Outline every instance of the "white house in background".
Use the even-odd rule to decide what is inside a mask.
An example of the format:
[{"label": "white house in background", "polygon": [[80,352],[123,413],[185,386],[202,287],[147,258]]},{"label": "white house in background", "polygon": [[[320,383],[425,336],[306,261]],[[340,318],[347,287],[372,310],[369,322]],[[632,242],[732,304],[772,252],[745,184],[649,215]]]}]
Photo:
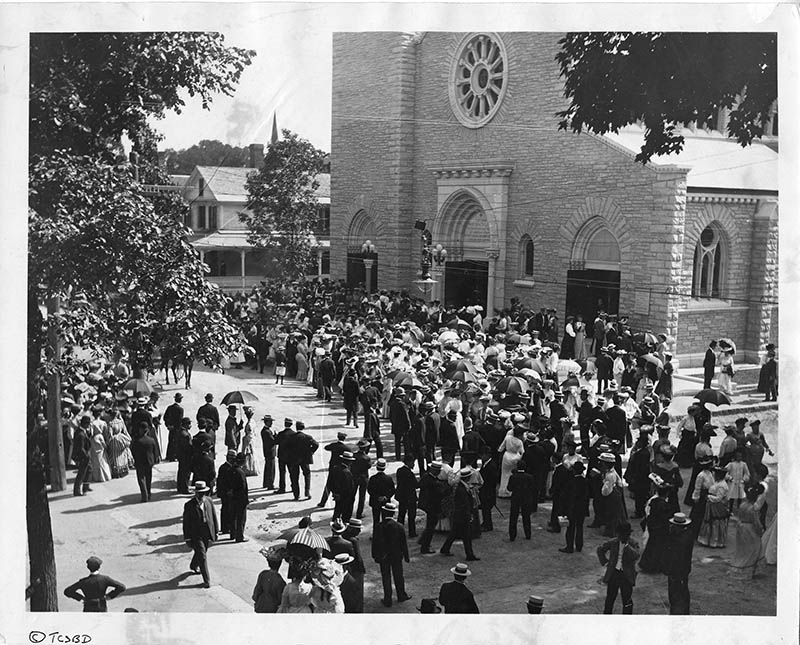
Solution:
[{"label": "white house in background", "polygon": [[[197,166],[183,183],[182,193],[190,207],[184,223],[194,232],[190,240],[211,270],[208,279],[227,291],[238,291],[248,289],[268,276],[275,274],[276,269],[273,251],[255,248],[247,242],[248,227],[239,219],[239,213],[247,210],[248,197],[246,187],[247,176],[256,170],[263,159],[264,145],[250,144],[250,167],[237,168],[225,167]],[[330,262],[330,179],[329,164],[326,164],[325,172],[317,176],[319,186],[316,192],[319,203],[318,219],[314,231],[317,255],[316,270],[312,276],[328,277]]]}]

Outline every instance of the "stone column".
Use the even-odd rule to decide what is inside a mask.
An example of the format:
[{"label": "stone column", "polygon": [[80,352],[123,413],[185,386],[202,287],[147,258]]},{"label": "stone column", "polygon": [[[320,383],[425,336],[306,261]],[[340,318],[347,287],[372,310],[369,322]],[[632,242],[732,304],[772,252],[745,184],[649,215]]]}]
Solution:
[{"label": "stone column", "polygon": [[241,288],[244,293],[246,289],[245,262],[246,250],[242,249],[240,251],[241,279]]},{"label": "stone column", "polygon": [[758,200],[753,218],[753,225],[749,298],[751,302],[748,320],[745,360],[757,362],[759,353],[770,340],[773,322],[773,314],[777,306],[778,270],[778,201],[772,197]]},{"label": "stone column", "polygon": [[487,249],[486,252],[488,259],[487,304],[486,318],[490,318],[495,315],[496,303],[496,297],[499,295],[500,301],[499,309],[502,309],[504,305],[501,294],[497,294],[496,285],[496,275],[497,261],[500,256],[500,251],[497,249]]},{"label": "stone column", "polygon": [[443,302],[445,290],[445,262],[438,266],[435,262],[431,269],[431,276],[436,281],[431,294],[431,301],[438,300]]},{"label": "stone column", "polygon": [[375,260],[368,258],[363,259],[365,270],[365,286],[367,294],[371,294],[373,290],[372,279],[372,270],[374,266]]},{"label": "stone column", "polygon": [[317,258],[317,276],[320,277],[323,273],[322,269],[322,265],[323,251],[321,247],[318,247],[316,252]]}]

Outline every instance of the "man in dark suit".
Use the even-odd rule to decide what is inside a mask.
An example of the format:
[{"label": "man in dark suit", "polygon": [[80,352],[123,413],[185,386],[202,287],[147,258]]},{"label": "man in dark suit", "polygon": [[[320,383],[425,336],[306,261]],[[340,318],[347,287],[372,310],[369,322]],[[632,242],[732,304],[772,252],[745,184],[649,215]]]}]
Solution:
[{"label": "man in dark suit", "polygon": [[198,432],[193,436],[191,440],[193,455],[199,455],[204,450],[213,451],[214,439],[214,435],[206,429],[209,422],[204,418],[201,418],[198,422]]},{"label": "man in dark suit", "polygon": [[332,535],[326,538],[331,557],[335,557],[338,554],[344,553],[349,555],[355,557],[355,550],[352,542],[342,536],[347,529],[345,524],[341,519],[337,517],[330,523]]},{"label": "man in dark suit", "polygon": [[395,447],[395,459],[398,461],[402,460],[404,447],[406,447],[407,439],[411,424],[405,390],[398,387],[393,390],[389,405],[389,415],[391,427],[391,432],[394,437]]},{"label": "man in dark suit", "polygon": [[676,513],[670,518],[669,532],[665,545],[662,562],[664,570],[668,578],[668,596],[670,608],[669,615],[690,615],[690,595],[688,585],[688,578],[691,570],[694,535],[688,528],[692,521],[683,513]]},{"label": "man in dark suit", "polygon": [[149,427],[146,421],[141,421],[137,430],[137,436],[132,442],[130,447],[136,470],[137,479],[140,489],[142,502],[148,502],[151,497],[152,470],[156,462],[156,452],[157,448],[155,440],[150,436],[147,433]]},{"label": "man in dark suit", "polygon": [[383,457],[383,448],[380,433],[380,420],[378,414],[378,410],[380,406],[380,401],[374,401],[369,398],[369,407],[364,407],[364,432],[363,437],[376,445],[376,455],[379,459]]},{"label": "man in dark suit", "polygon": [[370,443],[368,439],[360,439],[357,443],[358,451],[353,455],[354,459],[350,465],[350,469],[353,476],[354,486],[358,494],[358,501],[356,511],[356,518],[361,520],[363,513],[369,477],[369,472],[371,465],[371,461],[368,454]]},{"label": "man in dark suit", "polygon": [[358,402],[361,391],[357,377],[357,373],[355,367],[358,360],[357,356],[347,360],[349,370],[343,380],[342,389],[343,401],[346,412],[346,426],[350,425],[352,419],[352,424],[357,430],[358,426]]},{"label": "man in dark suit", "polygon": [[439,445],[439,434],[441,418],[436,409],[435,404],[431,401],[425,401],[420,406],[424,414],[424,421],[425,425],[424,438],[426,467],[436,460],[436,446]]},{"label": "man in dark suit", "polygon": [[367,491],[369,495],[369,504],[372,509],[373,515],[373,525],[377,525],[380,521],[381,515],[381,508],[388,502],[395,492],[395,485],[391,477],[385,473],[386,465],[385,459],[379,458],[376,463],[377,472],[368,479]]},{"label": "man in dark suit", "polygon": [[325,401],[331,401],[332,393],[332,389],[336,374],[336,366],[329,353],[327,350],[319,365],[319,376]]},{"label": "man in dark suit", "polygon": [[586,388],[581,388],[579,395],[580,401],[578,407],[578,423],[580,431],[581,450],[585,455],[588,451],[590,436],[590,426],[593,419],[593,413],[594,407],[589,399],[589,390]]},{"label": "man in dark suit", "polygon": [[277,452],[279,475],[279,485],[276,494],[282,494],[286,492],[286,476],[288,469],[287,455],[290,453],[287,447],[287,440],[296,433],[293,427],[294,421],[288,417],[284,419],[284,428],[276,435]]},{"label": "man in dark suit", "polygon": [[[84,603],[84,612],[91,612],[96,613],[107,612],[107,600],[115,598],[126,590],[126,585],[98,572],[103,560],[94,555],[87,559],[86,564],[90,574],[64,589],[65,596]],[[107,591],[110,586],[112,591]]]},{"label": "man in dark suit", "polygon": [[479,498],[481,509],[481,528],[485,531],[493,531],[492,510],[496,504],[497,487],[500,479],[500,472],[499,459],[496,452],[492,453],[486,447],[482,454],[482,463],[480,471],[483,483],[479,491]]},{"label": "man in dark suit", "polygon": [[715,371],[717,359],[717,355],[715,351],[717,344],[717,340],[712,340],[707,348],[703,362],[704,378],[704,383],[703,388],[707,389],[711,387],[711,382],[713,378]]},{"label": "man in dark suit", "polygon": [[335,502],[333,518],[341,518],[342,522],[347,522],[351,519],[356,489],[350,465],[355,461],[354,455],[347,449],[337,457],[328,477],[328,485]]},{"label": "man in dark suit", "polygon": [[460,444],[455,424],[456,418],[458,413],[454,410],[449,410],[445,418],[441,419],[439,433],[442,458],[442,462],[446,463],[452,467],[455,462],[455,457],[460,448]]},{"label": "man in dark suit", "polygon": [[388,502],[381,507],[382,520],[373,529],[372,557],[380,566],[384,595],[381,602],[386,607],[392,606],[392,578],[397,595],[398,602],[404,602],[412,597],[406,593],[403,566],[403,561],[410,562],[406,536],[403,526],[392,518],[397,509],[395,504]]},{"label": "man in dark suit", "polygon": [[226,418],[225,425],[225,444],[228,449],[237,452],[241,441],[241,434],[243,426],[243,421],[237,420],[236,416],[237,410],[236,406],[230,405],[228,409],[229,416]]},{"label": "man in dark suit", "polygon": [[360,548],[360,542],[359,537],[362,526],[361,519],[351,518],[347,525],[345,531],[341,534],[342,538],[350,542],[352,546],[354,559],[349,568],[349,572],[355,579],[359,586],[361,598],[363,599],[364,578],[366,570]]},{"label": "man in dark suit", "polygon": [[272,428],[273,420],[272,416],[268,414],[262,418],[264,424],[260,433],[264,458],[264,469],[262,486],[267,490],[273,490],[274,486],[277,444],[276,434]]},{"label": "man in dark suit", "polygon": [[407,435],[406,452],[416,459],[421,474],[425,469],[425,418],[421,410],[411,408],[409,412],[411,426]]},{"label": "man in dark suit", "polygon": [[234,538],[233,523],[232,519],[233,511],[232,490],[236,453],[233,449],[229,449],[226,454],[226,461],[220,465],[217,473],[215,494],[221,500],[220,521],[220,533],[225,534],[229,534],[231,538]]},{"label": "man in dark suit", "polygon": [[639,544],[631,539],[632,529],[628,522],[620,522],[617,526],[616,531],[617,537],[604,543],[598,547],[597,553],[600,564],[607,567],[602,581],[607,585],[607,591],[603,614],[612,614],[617,594],[622,593],[622,614],[633,614],[633,605],[632,594],[637,574],[635,564],[640,556]]},{"label": "man in dark suit", "polygon": [[417,536],[416,531],[417,491],[419,483],[413,471],[413,467],[415,459],[413,454],[406,454],[404,458],[404,464],[396,471],[396,480],[397,482],[395,496],[399,506],[398,516],[398,520],[401,525],[404,524],[406,513],[408,514],[408,537],[413,538]]},{"label": "man in dark suit", "polygon": [[626,434],[628,430],[628,420],[625,410],[621,405],[623,394],[617,393],[613,395],[614,406],[609,407],[606,411],[606,415],[608,420],[606,426],[606,434],[609,439],[619,441],[624,445]]},{"label": "man in dark suit", "polygon": [[422,554],[429,554],[434,553],[430,548],[434,532],[441,514],[442,499],[445,492],[449,487],[448,483],[439,479],[442,467],[440,462],[432,461],[426,471],[420,478],[419,508],[426,512],[426,520],[425,527],[419,542]]},{"label": "man in dark suit", "polygon": [[341,455],[346,451],[351,453],[354,452],[353,447],[345,443],[347,436],[345,432],[337,432],[337,441],[328,444],[323,448],[331,454],[328,466],[328,475],[321,499],[317,506],[323,509],[326,505],[328,497],[331,492],[329,482],[330,474],[334,467],[341,462]]},{"label": "man in dark suit", "polygon": [[166,461],[177,461],[175,449],[175,441],[181,427],[181,423],[184,416],[184,411],[181,405],[183,395],[177,392],[174,396],[174,403],[167,407],[164,413],[163,418],[164,424],[168,431],[168,440],[166,454]]},{"label": "man in dark suit", "polygon": [[454,574],[454,581],[445,583],[441,586],[438,600],[444,609],[444,613],[454,614],[459,613],[471,613],[476,614],[480,613],[471,590],[466,585],[466,578],[472,574],[466,564],[459,563],[454,567],[449,570]]},{"label": "man in dark suit", "polygon": [[299,500],[300,487],[299,482],[299,477],[301,470],[303,474],[305,498],[310,500],[311,496],[310,484],[311,480],[310,466],[313,462],[313,455],[318,448],[318,442],[303,432],[305,428],[304,422],[298,420],[295,424],[296,431],[287,436],[280,449],[286,451],[286,462],[289,473],[292,492],[295,500]]},{"label": "man in dark suit", "polygon": [[461,463],[462,467],[468,465],[476,469],[478,457],[486,447],[485,441],[474,427],[471,417],[467,416],[464,421],[464,428],[465,432],[462,440]]},{"label": "man in dark suit", "polygon": [[178,464],[176,479],[177,479],[177,491],[184,494],[188,493],[192,467],[192,438],[190,434],[191,419],[184,417],[179,424],[179,428],[175,436],[174,445],[174,455],[177,460]]},{"label": "man in dark suit", "polygon": [[[453,512],[451,520],[451,530],[439,552],[444,555],[452,555],[450,548],[456,539],[462,539],[467,561],[480,560],[473,552],[471,522],[474,509],[474,502],[473,497],[463,480],[459,480],[455,488],[453,496]],[[472,468],[466,467],[459,472],[462,478],[471,476]]]},{"label": "man in dark suit", "polygon": [[247,507],[249,503],[249,493],[247,479],[244,469],[246,458],[243,452],[235,455],[233,468],[230,477],[230,498],[231,510],[230,515],[231,525],[230,536],[238,543],[249,541],[244,535],[244,531],[246,524]]},{"label": "man in dark suit", "polygon": [[564,509],[569,522],[566,532],[566,546],[558,550],[565,553],[581,552],[583,547],[583,532],[584,522],[589,512],[589,487],[587,479],[584,475],[585,469],[583,462],[579,461],[572,466],[572,476],[567,483],[564,499]]},{"label": "man in dark suit", "polygon": [[91,440],[89,436],[89,429],[91,422],[90,416],[84,416],[80,418],[79,424],[74,433],[72,441],[72,458],[76,465],[77,471],[73,489],[74,496],[81,496],[92,489],[89,485],[91,475]]},{"label": "man in dark suit", "polygon": [[207,564],[207,550],[211,542],[217,541],[218,523],[216,512],[211,499],[206,495],[210,490],[203,481],[197,480],[195,484],[195,496],[186,502],[184,506],[182,523],[184,539],[193,550],[194,554],[190,566],[192,573],[202,573],[205,589],[210,587],[210,576]]},{"label": "man in dark suit", "polygon": [[510,476],[507,486],[511,494],[511,503],[509,519],[509,538],[512,542],[516,539],[518,519],[521,513],[525,539],[531,539],[531,514],[535,505],[538,493],[534,476],[526,472],[525,463],[520,461],[515,470]]},{"label": "man in dark suit", "polygon": [[[199,408],[196,415],[197,422],[202,418],[203,418],[210,422],[209,428],[212,432],[216,432],[220,425],[219,413],[216,407],[212,404],[213,396],[210,392],[205,395],[206,403]],[[200,427],[199,422],[197,427]]]},{"label": "man in dark suit", "polygon": [[559,450],[562,444],[563,434],[562,419],[570,417],[563,403],[563,394],[560,390],[556,390],[554,394],[554,398],[549,404],[549,423],[551,436],[555,437],[558,445]]}]

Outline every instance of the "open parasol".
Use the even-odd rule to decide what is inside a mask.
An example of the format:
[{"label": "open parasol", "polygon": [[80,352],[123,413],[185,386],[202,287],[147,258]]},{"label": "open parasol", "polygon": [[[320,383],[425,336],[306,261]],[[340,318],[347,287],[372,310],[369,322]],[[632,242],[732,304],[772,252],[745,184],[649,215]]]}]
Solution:
[{"label": "open parasol", "polygon": [[494,386],[494,390],[500,393],[511,394],[515,393],[520,394],[528,393],[529,388],[525,379],[517,376],[508,376],[503,378]]},{"label": "open parasol", "polygon": [[460,340],[459,336],[454,330],[448,330],[441,333],[438,337],[439,343],[443,344],[449,342],[456,342]]},{"label": "open parasol", "polygon": [[560,359],[558,363],[556,371],[559,378],[564,379],[568,377],[570,373],[579,374],[581,371],[581,366],[576,361],[569,359]]},{"label": "open parasol", "polygon": [[515,376],[521,376],[524,378],[530,378],[537,381],[541,381],[541,375],[537,371],[527,367],[525,367],[516,372]]},{"label": "open parasol", "polygon": [[458,370],[453,372],[445,374],[445,378],[455,382],[458,381],[466,383],[475,383],[478,381],[477,377],[473,373],[466,370]]},{"label": "open parasol", "polygon": [[646,331],[637,333],[632,336],[632,341],[642,343],[646,345],[655,345],[659,342],[657,337],[651,331]]},{"label": "open parasol", "polygon": [[130,392],[132,392],[134,397],[144,396],[148,396],[154,391],[150,385],[145,379],[133,378],[126,381],[126,382],[121,389]]},{"label": "open parasol", "polygon": [[471,361],[462,359],[456,359],[448,362],[445,366],[444,373],[446,378],[449,378],[448,374],[460,371],[465,371],[474,374],[477,370],[476,366]]},{"label": "open parasol", "polygon": [[223,398],[220,405],[234,405],[238,404],[243,405],[247,403],[259,400],[257,396],[247,391],[238,390],[227,393]]},{"label": "open parasol", "polygon": [[731,402],[728,396],[724,392],[711,388],[704,389],[694,396],[694,399],[704,404],[712,404],[717,406],[722,405],[730,405]]},{"label": "open parasol", "polygon": [[315,549],[329,550],[329,546],[324,537],[312,528],[300,528],[288,541],[288,545],[297,545],[304,546]]},{"label": "open parasol", "polygon": [[718,344],[721,349],[731,351],[734,355],[736,352],[736,346],[734,342],[729,338],[725,337],[718,340]]}]

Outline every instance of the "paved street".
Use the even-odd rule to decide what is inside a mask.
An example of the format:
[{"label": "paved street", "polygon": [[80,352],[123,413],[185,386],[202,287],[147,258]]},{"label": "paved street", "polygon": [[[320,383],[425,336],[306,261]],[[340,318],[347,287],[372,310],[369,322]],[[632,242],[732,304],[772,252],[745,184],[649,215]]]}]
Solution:
[{"label": "paved street", "polygon": [[[252,612],[251,592],[258,574],[267,564],[257,550],[274,541],[282,530],[294,525],[302,515],[310,514],[325,536],[333,508],[317,509],[329,453],[320,449],[313,468],[312,500],[294,502],[289,495],[269,495],[260,488],[261,476],[249,478],[252,502],[249,508],[247,534],[251,541],[239,545],[225,538],[208,551],[213,588],[202,589],[199,577],[187,573],[191,554],[181,536],[181,511],[187,497],[174,492],[176,463],[161,463],[155,468],[152,501],[142,505],[134,475],[93,486],[89,496],[75,498],[69,490],[51,495],[51,510],[60,589],[85,574],[85,558],[93,553],[105,560],[102,571],[126,583],[129,591],[110,603],[110,612],[132,607],[141,611],[182,612]],[[603,538],[587,528],[584,552],[568,555],[557,552],[564,538],[544,531],[551,507],[546,502],[534,516],[534,539],[508,542],[506,521],[495,512],[495,530],[475,541],[475,551],[482,561],[471,563],[473,574],[469,581],[482,612],[524,613],[528,594],[545,597],[545,613],[600,613],[605,589],[598,581],[602,573],[594,551]],[[255,420],[268,411],[280,429],[284,415],[305,421],[308,430],[321,444],[333,440],[345,421],[339,400],[328,405],[315,399],[312,388],[293,382],[276,387],[273,377],[263,377],[248,368],[220,375],[203,370],[195,371],[192,390],[164,385],[160,406],[166,408],[176,390],[184,393],[185,414],[193,419],[206,391],[214,393],[216,402],[229,390],[246,389],[257,395]],[[726,564],[735,547],[735,528],[732,522],[727,549],[695,548],[695,561],[690,583],[693,613],[724,614],[769,614],[775,612],[775,567],[766,568],[750,585],[729,585]],[[451,557],[420,555],[416,541],[410,541],[411,563],[404,568],[411,601],[385,609],[380,603],[380,578],[369,556],[370,516],[367,512],[361,542],[368,570],[365,587],[366,612],[415,612],[420,598],[437,596],[440,584],[452,578],[449,570],[464,554],[458,541]],[[634,593],[635,613],[666,614],[666,580],[663,576],[641,575]],[[778,455],[777,410],[744,413],[762,419],[762,430]],[[61,596],[60,610],[81,611],[81,605]],[[717,423],[740,416],[721,411],[713,415]],[[224,454],[223,433],[219,432],[217,450],[219,465]],[[685,412],[686,403],[677,396],[672,413]],[[772,475],[777,475],[777,457],[767,459]],[[770,515],[777,508],[774,485],[771,490]],[[499,509],[507,518],[509,501],[498,500]],[[752,407],[754,402],[743,394],[739,398],[742,407]],[[432,547],[440,547],[444,536],[436,536]],[[642,539],[637,520],[633,538]],[[693,387],[676,384],[676,392]],[[398,466],[390,462],[390,473]]]}]

